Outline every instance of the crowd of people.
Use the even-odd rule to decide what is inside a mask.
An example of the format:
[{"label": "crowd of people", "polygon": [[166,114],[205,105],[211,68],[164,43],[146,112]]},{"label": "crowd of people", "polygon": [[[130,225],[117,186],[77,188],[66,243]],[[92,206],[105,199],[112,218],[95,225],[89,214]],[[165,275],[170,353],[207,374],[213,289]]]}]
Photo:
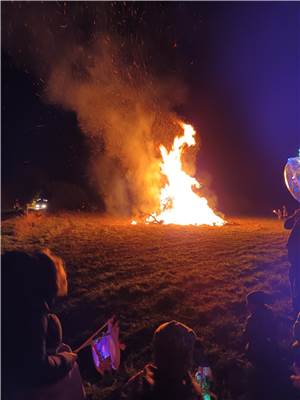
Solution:
[{"label": "crowd of people", "polygon": [[[214,368],[210,366],[200,341],[193,329],[177,321],[169,321],[159,326],[154,333],[153,342],[153,363],[148,364],[115,393],[115,398],[132,400],[145,399],[178,399],[182,400],[239,399],[290,400],[300,398],[300,209],[285,220],[285,228],[291,230],[288,242],[288,254],[290,265],[289,275],[294,316],[293,339],[289,351],[283,352],[278,339],[276,317],[272,311],[270,294],[262,291],[250,292],[246,299],[249,315],[246,321],[243,336],[245,348],[245,356],[250,366],[245,393],[233,394],[234,390],[227,388],[227,396],[221,395],[216,383]],[[68,288],[67,278],[63,261],[49,250],[31,254],[20,251],[5,252],[2,257],[2,386],[3,398],[9,400],[81,400],[86,398],[77,362],[77,355],[63,342],[62,327],[58,317],[51,312],[56,299],[67,294]]]}]

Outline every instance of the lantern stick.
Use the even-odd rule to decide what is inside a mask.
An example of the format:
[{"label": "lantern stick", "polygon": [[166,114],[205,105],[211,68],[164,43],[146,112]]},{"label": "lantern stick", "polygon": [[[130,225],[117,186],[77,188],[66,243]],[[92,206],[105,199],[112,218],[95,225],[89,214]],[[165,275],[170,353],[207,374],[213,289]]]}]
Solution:
[{"label": "lantern stick", "polygon": [[75,348],[74,353],[78,353],[79,352],[84,348],[88,346],[96,335],[100,333],[108,324],[110,320],[109,320],[96,331],[82,344],[76,349]]}]

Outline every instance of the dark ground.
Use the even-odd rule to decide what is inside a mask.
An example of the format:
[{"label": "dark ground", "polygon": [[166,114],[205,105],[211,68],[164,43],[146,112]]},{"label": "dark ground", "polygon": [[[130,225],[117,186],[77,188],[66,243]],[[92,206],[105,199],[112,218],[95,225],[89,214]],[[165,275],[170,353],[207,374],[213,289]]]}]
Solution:
[{"label": "dark ground", "polygon": [[[241,335],[246,316],[244,297],[250,290],[263,289],[274,293],[274,308],[284,325],[283,344],[287,344],[289,337],[289,320],[291,308],[288,286],[288,267],[286,247],[287,232],[283,228],[281,222],[275,219],[242,218],[228,219],[229,223],[223,227],[208,227],[141,225],[133,226],[124,220],[112,220],[96,214],[70,214],[20,217],[2,222],[2,251],[16,249],[32,249],[48,247],[65,259],[69,280],[70,292],[68,298],[56,305],[63,324],[65,341],[75,347],[110,316],[115,313],[120,321],[122,341],[128,346],[123,355],[122,366],[112,387],[100,383],[100,387],[88,385],[88,390],[97,399],[104,398],[132,373],[142,367],[151,357],[151,338],[156,327],[165,320],[176,319],[190,325],[200,337],[213,365],[241,358],[242,350]],[[87,354],[83,354],[80,364],[84,378],[89,382],[99,383],[100,379],[94,374]]]}]

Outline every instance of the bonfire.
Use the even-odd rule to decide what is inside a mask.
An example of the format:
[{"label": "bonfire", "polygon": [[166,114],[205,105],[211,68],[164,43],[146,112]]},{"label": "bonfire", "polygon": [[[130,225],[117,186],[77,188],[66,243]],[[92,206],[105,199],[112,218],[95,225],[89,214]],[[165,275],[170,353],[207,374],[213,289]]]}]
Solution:
[{"label": "bonfire", "polygon": [[160,192],[160,212],[155,212],[146,219],[146,223],[154,222],[166,224],[191,225],[212,225],[222,226],[226,222],[209,207],[207,200],[196,193],[201,187],[200,183],[193,177],[188,175],[182,168],[182,163],[181,159],[183,152],[186,147],[194,146],[196,144],[195,137],[196,132],[192,126],[184,123],[180,123],[183,130],[183,135],[175,137],[171,150],[169,152],[164,145],[160,145],[160,150],[162,158],[161,167],[161,173],[166,177],[167,182]]}]

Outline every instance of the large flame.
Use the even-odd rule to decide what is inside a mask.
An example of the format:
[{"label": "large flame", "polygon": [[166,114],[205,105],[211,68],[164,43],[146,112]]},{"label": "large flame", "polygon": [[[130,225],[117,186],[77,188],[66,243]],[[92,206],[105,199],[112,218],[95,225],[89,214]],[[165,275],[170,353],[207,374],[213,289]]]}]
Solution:
[{"label": "large flame", "polygon": [[195,178],[190,176],[182,170],[181,156],[185,146],[195,146],[195,129],[190,125],[181,123],[184,133],[179,137],[175,137],[172,148],[169,152],[163,145],[160,146],[161,156],[162,156],[161,173],[167,177],[167,184],[161,189],[160,198],[160,213],[155,213],[147,219],[149,223],[154,220],[166,224],[195,225],[215,225],[222,226],[225,222],[222,218],[215,214],[213,210],[209,207],[206,199],[197,195],[193,188],[199,189],[201,185]]}]

